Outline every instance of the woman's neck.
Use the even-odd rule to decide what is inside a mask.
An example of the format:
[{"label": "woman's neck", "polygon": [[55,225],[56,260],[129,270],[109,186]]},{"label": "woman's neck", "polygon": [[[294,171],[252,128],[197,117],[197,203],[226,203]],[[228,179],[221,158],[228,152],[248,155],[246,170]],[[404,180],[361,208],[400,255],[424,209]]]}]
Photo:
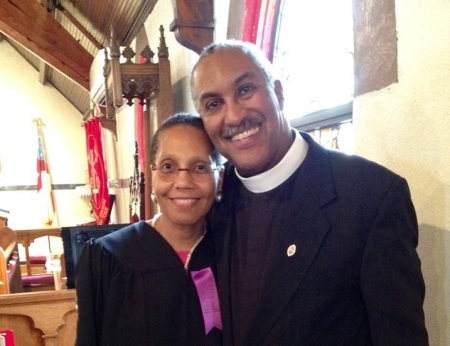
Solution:
[{"label": "woman's neck", "polygon": [[156,215],[154,219],[150,220],[150,223],[172,247],[176,251],[190,251],[192,247],[197,241],[201,238],[205,231],[205,224],[204,220],[200,221],[193,225],[182,225],[173,223],[169,220],[162,214]]}]

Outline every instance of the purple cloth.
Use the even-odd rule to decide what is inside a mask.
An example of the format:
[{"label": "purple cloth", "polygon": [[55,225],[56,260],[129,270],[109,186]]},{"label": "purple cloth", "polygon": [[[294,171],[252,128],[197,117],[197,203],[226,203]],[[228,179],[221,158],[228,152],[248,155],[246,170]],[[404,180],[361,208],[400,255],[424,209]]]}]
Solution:
[{"label": "purple cloth", "polygon": [[197,271],[192,271],[191,276],[195,284],[200,301],[205,327],[205,336],[215,327],[222,331],[222,324],[218,293],[214,276],[210,267]]}]

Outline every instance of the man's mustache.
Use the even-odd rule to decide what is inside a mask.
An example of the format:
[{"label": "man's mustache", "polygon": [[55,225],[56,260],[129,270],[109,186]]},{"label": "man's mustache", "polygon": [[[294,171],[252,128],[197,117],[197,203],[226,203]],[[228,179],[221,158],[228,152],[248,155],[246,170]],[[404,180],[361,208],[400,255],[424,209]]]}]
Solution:
[{"label": "man's mustache", "polygon": [[226,127],[222,133],[222,136],[227,139],[231,139],[234,136],[249,130],[253,128],[261,126],[263,123],[263,119],[259,116],[249,116],[244,119],[237,125],[232,125],[234,126],[229,125]]}]

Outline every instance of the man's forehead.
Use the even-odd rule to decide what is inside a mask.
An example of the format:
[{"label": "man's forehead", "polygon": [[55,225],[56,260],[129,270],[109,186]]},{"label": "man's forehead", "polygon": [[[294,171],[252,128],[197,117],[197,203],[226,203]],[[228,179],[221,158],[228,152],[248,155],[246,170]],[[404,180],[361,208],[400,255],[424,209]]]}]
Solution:
[{"label": "man's forehead", "polygon": [[241,51],[237,49],[230,48],[228,49],[220,49],[203,58],[199,61],[199,65],[206,64],[206,65],[213,64],[218,64],[223,63],[225,64],[230,62],[230,59],[237,59],[240,61],[247,61],[252,63],[251,59]]},{"label": "man's forehead", "polygon": [[[235,56],[235,59],[229,59],[229,56],[219,56],[220,52],[218,52],[213,55],[204,58],[202,62],[201,60],[193,73],[193,79],[194,83],[201,78],[201,83],[200,87],[204,85],[204,83],[208,84],[229,83],[237,83],[244,79],[250,79],[258,76],[263,73],[250,58],[238,51],[241,56]],[[226,54],[228,51],[224,51]]]}]

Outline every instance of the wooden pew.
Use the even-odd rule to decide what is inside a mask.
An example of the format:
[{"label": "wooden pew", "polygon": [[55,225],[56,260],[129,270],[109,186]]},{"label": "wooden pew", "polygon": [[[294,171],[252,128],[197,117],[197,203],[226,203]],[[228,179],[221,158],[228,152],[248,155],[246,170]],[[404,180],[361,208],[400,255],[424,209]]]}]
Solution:
[{"label": "wooden pew", "polygon": [[13,230],[6,226],[1,228],[0,229],[0,294],[6,294],[18,291],[11,287],[20,288],[19,293],[21,290],[22,285],[20,279],[20,266],[17,254],[14,259],[13,257],[17,244],[17,235]]},{"label": "wooden pew", "polygon": [[0,329],[14,331],[15,345],[38,346],[74,346],[76,335],[76,328],[78,315],[76,307],[76,297],[75,290],[62,290],[60,291],[52,291],[20,293],[0,296]]}]

